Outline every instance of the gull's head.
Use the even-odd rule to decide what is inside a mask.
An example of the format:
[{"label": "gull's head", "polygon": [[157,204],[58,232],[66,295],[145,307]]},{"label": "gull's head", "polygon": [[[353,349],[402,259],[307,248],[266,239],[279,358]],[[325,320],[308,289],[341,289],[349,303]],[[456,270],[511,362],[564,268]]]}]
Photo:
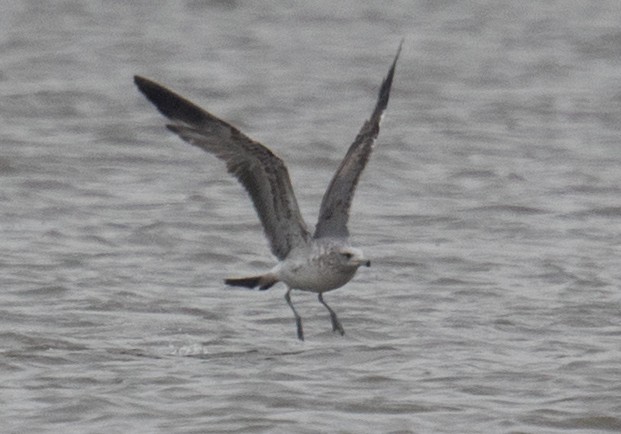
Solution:
[{"label": "gull's head", "polygon": [[370,261],[364,257],[363,252],[359,249],[347,246],[349,247],[340,247],[337,252],[339,259],[340,263],[348,267],[353,267],[357,268],[363,266],[370,267],[371,263]]}]

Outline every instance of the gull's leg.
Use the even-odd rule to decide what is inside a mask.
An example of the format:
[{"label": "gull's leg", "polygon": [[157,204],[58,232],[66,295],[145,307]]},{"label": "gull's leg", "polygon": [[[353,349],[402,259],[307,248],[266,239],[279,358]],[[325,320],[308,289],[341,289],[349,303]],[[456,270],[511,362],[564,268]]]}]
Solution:
[{"label": "gull's leg", "polygon": [[323,299],[322,293],[318,293],[318,300],[326,307],[330,314],[333,330],[334,331],[338,331],[342,336],[345,333],[343,328],[336,314],[328,305]]},{"label": "gull's leg", "polygon": [[296,322],[297,330],[297,335],[298,339],[303,341],[304,339],[302,324],[302,319],[300,315],[298,314],[291,301],[290,294],[292,288],[288,288],[288,289],[285,295],[285,299],[292,310],[294,314]]}]

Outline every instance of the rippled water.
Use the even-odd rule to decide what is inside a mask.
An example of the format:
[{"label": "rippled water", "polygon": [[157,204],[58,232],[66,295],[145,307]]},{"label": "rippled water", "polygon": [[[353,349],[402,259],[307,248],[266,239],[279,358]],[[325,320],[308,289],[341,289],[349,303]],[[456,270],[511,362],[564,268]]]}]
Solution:
[{"label": "rippled water", "polygon": [[[2,125],[0,132],[0,416],[3,432],[436,432],[621,432],[621,288],[621,31],[621,12],[616,1],[516,2],[271,2],[201,1],[167,2],[37,2],[24,0],[4,3],[0,26],[0,85]],[[347,335],[332,335],[327,313],[311,294],[296,293],[293,298],[305,320],[306,343],[296,341],[294,322],[280,286],[264,293],[224,288],[224,277],[263,271],[274,263],[249,200],[217,160],[185,144],[164,129],[164,120],[134,88],[131,75],[138,73],[168,84],[266,144],[287,161],[303,212],[312,225],[325,185],[374,103],[377,88],[403,35],[406,40],[379,142],[356,196],[350,230],[375,266],[360,271],[352,283],[326,297],[342,319]]]}]

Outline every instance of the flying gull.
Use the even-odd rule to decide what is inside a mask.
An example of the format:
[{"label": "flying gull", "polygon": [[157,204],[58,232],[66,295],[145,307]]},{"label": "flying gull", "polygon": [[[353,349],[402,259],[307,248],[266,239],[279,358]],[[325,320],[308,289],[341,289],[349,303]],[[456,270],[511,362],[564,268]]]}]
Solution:
[{"label": "flying gull", "polygon": [[387,106],[396,65],[401,49],[402,41],[387,75],[381,85],[376,105],[371,116],[363,125],[332,179],[323,197],[314,234],[310,232],[301,215],[286,167],[282,160],[266,147],[245,135],[241,131],[163,86],[143,77],[135,76],[134,80],[140,91],[172,122],[166,127],[189,143],[213,154],[225,162],[229,173],[235,176],[247,191],[259,216],[272,251],[279,261],[270,271],[257,276],[225,279],[227,285],[265,290],[282,281],[287,287],[285,298],[295,317],[298,339],[304,340],[302,320],[291,301],[291,291],[295,289],[317,293],[319,302],[329,311],[333,330],[343,335],[344,329],[335,312],[324,300],[323,293],[341,287],[351,280],[360,266],[370,266],[370,262],[359,249],[350,245],[347,225],[350,207],[358,180],[368,161],[378,134],[383,113]]}]

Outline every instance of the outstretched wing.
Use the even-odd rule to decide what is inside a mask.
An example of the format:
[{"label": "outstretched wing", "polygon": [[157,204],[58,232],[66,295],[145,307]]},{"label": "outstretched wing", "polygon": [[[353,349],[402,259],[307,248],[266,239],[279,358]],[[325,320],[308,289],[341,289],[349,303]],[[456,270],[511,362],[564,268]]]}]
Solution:
[{"label": "outstretched wing", "polygon": [[308,242],[310,234],[302,217],[293,191],[287,169],[282,160],[264,146],[246,136],[237,129],[168,89],[146,78],[135,76],[134,80],[139,89],[157,108],[160,112],[173,122],[166,127],[186,141],[216,156],[225,162],[229,173],[233,174],[245,188],[249,194],[260,219],[274,255],[282,261],[292,249]]},{"label": "outstretched wing", "polygon": [[375,108],[369,120],[365,122],[341,163],[330,183],[328,188],[323,197],[320,209],[318,222],[315,229],[314,238],[329,237],[347,237],[349,233],[347,227],[350,207],[359,178],[369,159],[374,144],[379,132],[379,127],[383,113],[387,106],[396,65],[403,42],[401,41],[396,55],[389,71],[381,86]]}]

